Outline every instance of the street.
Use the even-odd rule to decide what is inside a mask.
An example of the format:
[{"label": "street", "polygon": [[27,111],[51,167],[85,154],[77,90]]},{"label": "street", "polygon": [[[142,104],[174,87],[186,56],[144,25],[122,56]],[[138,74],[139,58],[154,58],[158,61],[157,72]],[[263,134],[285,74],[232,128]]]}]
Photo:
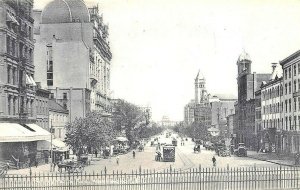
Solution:
[{"label": "street", "polygon": [[[214,151],[205,150],[201,145],[201,153],[193,153],[194,141],[193,143],[190,138],[186,141],[184,146],[180,146],[180,142],[176,148],[176,153],[175,162],[161,162],[155,161],[155,154],[156,148],[150,146],[150,141],[145,147],[144,152],[140,152],[136,150],[136,156],[134,160],[131,151],[127,154],[119,156],[119,166],[116,162],[116,157],[112,157],[111,159],[102,159],[98,161],[94,161],[91,165],[86,167],[85,170],[87,172],[94,172],[104,171],[105,166],[108,172],[117,171],[115,170],[121,171],[124,173],[128,173],[137,170],[141,167],[143,169],[153,170],[160,171],[167,169],[171,167],[177,170],[186,170],[191,168],[204,167],[212,167],[212,157],[215,156],[217,160],[217,167],[227,167],[228,164],[230,168],[231,167],[252,167],[255,165],[258,167],[263,166],[265,167],[278,166],[278,165],[263,161],[261,161],[246,157],[238,157],[234,156],[228,157],[220,157],[216,156]],[[160,136],[160,140],[161,139],[166,137]]]},{"label": "street", "polygon": [[[104,172],[106,166],[106,168],[108,173],[117,172],[129,173],[137,171],[141,168],[142,169],[149,170],[162,171],[171,167],[177,170],[187,170],[191,168],[197,168],[200,166],[204,168],[213,167],[211,158],[215,155],[217,162],[217,167],[225,168],[228,164],[230,168],[231,167],[252,167],[255,165],[258,167],[277,167],[278,165],[264,161],[254,159],[247,157],[239,157],[235,156],[227,157],[218,157],[215,153],[215,151],[206,150],[201,146],[201,153],[194,153],[193,149],[194,143],[189,137],[187,142],[185,140],[185,145],[181,146],[179,142],[176,151],[175,162],[161,162],[155,161],[156,146],[150,146],[150,142],[147,143],[143,152],[139,152],[138,150],[135,150],[136,154],[135,158],[133,158],[132,151],[127,153],[123,155],[119,155],[119,165],[116,161],[116,157],[111,157],[110,159],[94,158],[90,165],[85,167],[84,171],[88,173],[97,173]],[[32,170],[33,173],[48,173],[50,166],[48,165],[42,165],[37,168],[33,167]],[[7,174],[28,174],[30,169],[22,169],[20,170],[10,170]],[[162,141],[170,140],[170,138],[166,138],[163,134],[156,137]]]}]

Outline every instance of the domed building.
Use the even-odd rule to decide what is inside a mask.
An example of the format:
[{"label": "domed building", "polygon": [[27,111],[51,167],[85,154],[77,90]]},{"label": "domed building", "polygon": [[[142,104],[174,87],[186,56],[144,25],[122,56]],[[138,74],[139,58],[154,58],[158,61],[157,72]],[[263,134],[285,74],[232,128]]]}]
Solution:
[{"label": "domed building", "polygon": [[34,59],[36,74],[35,78],[42,88],[47,89],[51,92],[51,97],[58,103],[69,110],[71,121],[77,117],[84,117],[86,113],[94,110],[106,112],[111,110],[110,97],[110,71],[111,67],[110,62],[112,58],[108,38],[108,26],[103,23],[103,17],[99,13],[98,6],[88,8],[83,0],[53,0],[47,4],[44,10],[34,10],[33,16],[35,20],[34,31],[35,46]]}]

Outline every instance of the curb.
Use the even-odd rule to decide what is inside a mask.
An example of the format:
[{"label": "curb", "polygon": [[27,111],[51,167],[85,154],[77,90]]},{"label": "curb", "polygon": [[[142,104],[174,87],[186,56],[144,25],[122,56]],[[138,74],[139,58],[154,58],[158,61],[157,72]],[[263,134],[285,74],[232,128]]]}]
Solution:
[{"label": "curb", "polygon": [[264,161],[275,164],[284,166],[295,167],[300,167],[300,165],[295,165],[289,164],[279,163],[271,160],[261,159],[263,158],[258,158],[254,156],[249,156],[248,154],[248,157],[254,159],[262,161]]}]

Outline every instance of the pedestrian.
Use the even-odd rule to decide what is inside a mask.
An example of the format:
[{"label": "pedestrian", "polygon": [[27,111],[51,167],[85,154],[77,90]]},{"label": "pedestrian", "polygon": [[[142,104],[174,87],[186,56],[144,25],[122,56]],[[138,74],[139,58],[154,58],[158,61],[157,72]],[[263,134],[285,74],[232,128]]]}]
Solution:
[{"label": "pedestrian", "polygon": [[38,165],[38,160],[36,158],[35,160],[35,165],[36,169]]},{"label": "pedestrian", "polygon": [[214,168],[215,166],[216,168],[216,158],[213,156],[212,160]]},{"label": "pedestrian", "polygon": [[119,164],[119,154],[116,158],[116,162],[118,166]]},{"label": "pedestrian", "polygon": [[135,159],[135,151],[133,149],[133,159]]},{"label": "pedestrian", "polygon": [[97,154],[98,154],[97,150],[95,150],[95,156],[97,159]]}]

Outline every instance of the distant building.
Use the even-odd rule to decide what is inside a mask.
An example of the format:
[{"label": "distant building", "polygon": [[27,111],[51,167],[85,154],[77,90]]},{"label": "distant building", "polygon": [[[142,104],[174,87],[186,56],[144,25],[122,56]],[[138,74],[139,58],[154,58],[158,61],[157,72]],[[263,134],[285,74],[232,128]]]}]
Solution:
[{"label": "distant building", "polygon": [[163,116],[161,121],[157,122],[163,127],[170,127],[175,125],[179,123],[178,121],[171,121],[168,116]]},{"label": "distant building", "polygon": [[237,100],[235,97],[230,97],[222,95],[214,95],[216,96],[212,96],[209,101],[210,101],[212,123],[210,124],[214,127],[220,130],[220,134],[225,136],[228,132],[226,124],[227,122],[227,116],[231,115],[235,113],[235,110],[234,105]]},{"label": "distant building", "polygon": [[184,123],[188,125],[194,122],[195,120],[195,102],[196,101],[192,100],[184,107]]},{"label": "distant building", "polygon": [[202,73],[199,71],[195,79],[195,100],[194,117],[194,121],[197,123],[201,123],[208,127],[211,125],[211,108],[209,104],[209,94],[207,93],[206,86],[206,82],[204,77]]},{"label": "distant building", "polygon": [[90,111],[111,112],[110,93],[110,76],[112,55],[110,49],[108,38],[108,25],[104,24],[102,15],[99,15],[99,11],[98,7],[87,8],[83,0],[52,0],[42,11],[34,10],[34,17],[36,21],[34,26],[35,50],[34,54],[36,73],[36,80],[41,83],[42,88],[50,90],[53,98],[58,99],[58,103],[67,108],[70,112],[70,117],[71,121],[78,117],[84,117]]},{"label": "distant building", "polygon": [[262,82],[269,80],[272,74],[259,74],[251,72],[251,66],[252,62],[250,56],[244,51],[239,57],[237,61],[238,75],[237,79],[238,87],[238,100],[237,105],[235,111],[237,115],[236,119],[237,119],[235,128],[236,136],[235,143],[245,143],[246,146],[250,148],[257,148],[257,142],[255,130],[255,92],[259,89]]}]

